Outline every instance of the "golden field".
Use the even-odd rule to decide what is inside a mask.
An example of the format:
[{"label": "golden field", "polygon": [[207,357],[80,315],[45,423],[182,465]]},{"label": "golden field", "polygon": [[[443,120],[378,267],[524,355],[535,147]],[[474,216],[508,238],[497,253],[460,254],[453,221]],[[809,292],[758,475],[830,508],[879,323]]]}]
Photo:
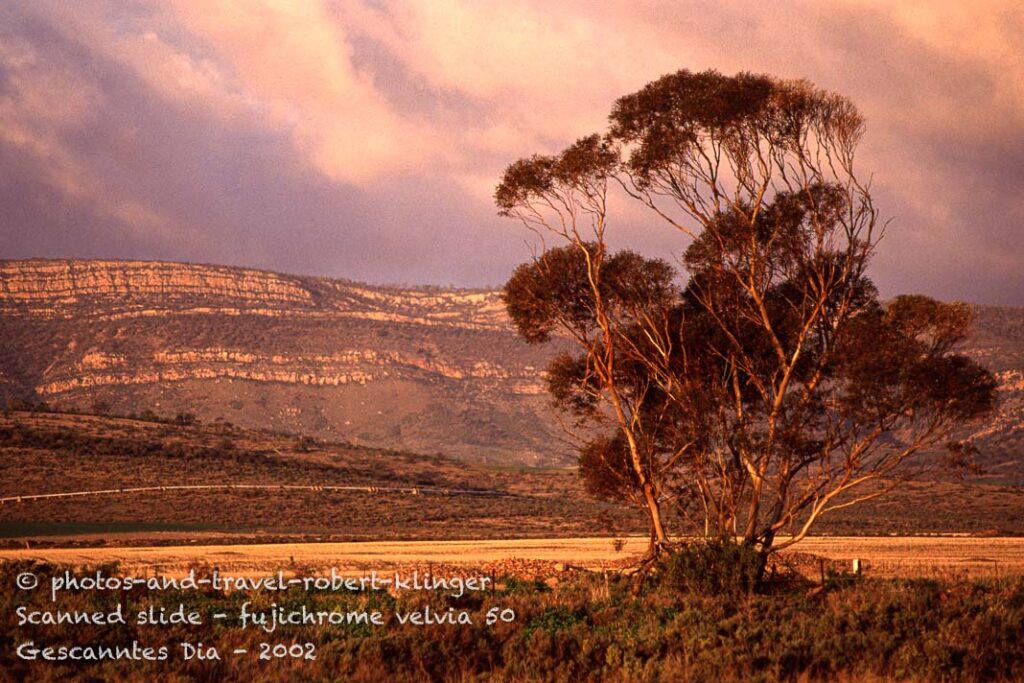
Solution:
[{"label": "golden field", "polygon": [[[187,545],[120,547],[22,549],[0,550],[0,560],[37,560],[55,564],[94,565],[116,561],[129,573],[142,574],[157,571],[162,574],[175,575],[186,573],[191,566],[206,565],[234,575],[258,575],[280,570],[309,572],[333,568],[350,576],[373,570],[381,571],[428,564],[473,567],[513,560],[523,560],[600,570],[618,566],[640,554],[646,548],[646,537],[623,537],[624,545],[617,549],[615,539],[609,537],[501,540],[251,544],[241,545]],[[818,569],[810,555],[833,561],[832,566],[851,563],[854,558],[860,559],[868,575],[880,577],[973,577],[1024,573],[1024,538],[947,536],[941,537],[811,537],[782,554],[803,570],[812,573]]]}]

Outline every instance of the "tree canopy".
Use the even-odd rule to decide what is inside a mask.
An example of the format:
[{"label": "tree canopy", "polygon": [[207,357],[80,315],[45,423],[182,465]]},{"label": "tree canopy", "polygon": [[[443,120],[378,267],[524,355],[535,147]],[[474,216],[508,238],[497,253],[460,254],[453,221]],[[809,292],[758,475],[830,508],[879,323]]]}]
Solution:
[{"label": "tree canopy", "polygon": [[[539,343],[558,333],[575,341],[579,352],[555,358],[546,376],[554,400],[586,425],[579,463],[588,491],[642,506],[652,525],[652,558],[670,544],[663,508],[670,505],[707,537],[737,537],[763,555],[800,540],[823,514],[883,493],[905,479],[916,456],[949,440],[958,423],[984,416],[994,406],[995,384],[992,374],[955,350],[970,328],[969,308],[912,295],[882,303],[866,271],[883,229],[868,185],[854,171],[855,150],[865,130],[862,118],[849,100],[801,81],[787,81],[761,75],[679,71],[619,99],[611,111],[607,133],[582,138],[558,155],[535,155],[510,165],[494,195],[501,214],[519,219],[540,236],[561,241],[517,268],[505,288],[505,302],[518,331],[528,342]],[[681,273],[665,261],[626,251],[610,252],[606,239],[610,185],[683,236]]]}]

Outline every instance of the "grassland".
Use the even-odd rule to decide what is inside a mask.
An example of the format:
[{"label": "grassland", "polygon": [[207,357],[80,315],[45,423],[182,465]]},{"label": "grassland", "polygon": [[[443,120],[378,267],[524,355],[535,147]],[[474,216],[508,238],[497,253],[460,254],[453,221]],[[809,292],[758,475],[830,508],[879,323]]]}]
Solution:
[{"label": "grassland", "polygon": [[[160,542],[176,532],[232,540],[355,540],[580,535],[637,531],[642,528],[634,513],[586,498],[572,469],[488,468],[434,455],[422,455],[313,441],[279,433],[244,430],[224,425],[179,425],[140,420],[43,413],[14,413],[0,417],[0,496],[187,485],[225,485],[223,490],[173,490],[16,502],[0,506],[0,536],[16,543],[33,540],[35,545],[57,542]],[[459,491],[469,489],[495,495],[412,495],[388,492],[392,488]],[[331,491],[329,487],[356,486],[379,490],[358,492]],[[232,485],[271,487],[264,489],[230,489]],[[280,486],[304,486],[304,491]]]},{"label": "grassland", "polygon": [[[239,575],[262,575],[282,570],[320,572],[333,568],[346,575],[357,575],[372,570],[391,570],[432,565],[468,569],[493,566],[509,560],[525,560],[541,574],[559,575],[555,565],[598,571],[630,564],[646,549],[646,538],[633,536],[620,539],[604,537],[593,538],[329,543],[286,543],[253,545],[199,544],[125,547],[0,549],[0,561],[39,561],[77,566],[103,565],[116,562],[127,571],[141,576],[156,571],[168,575],[182,575],[195,565],[206,564]],[[1024,575],[1024,538],[923,537],[812,537],[781,557],[786,561],[814,580],[820,568],[812,558],[825,558],[830,569],[850,569],[853,558],[860,559],[866,575],[882,578],[970,578]]]},{"label": "grassland", "polygon": [[[131,574],[146,575],[158,570],[163,575],[182,575],[195,565],[206,564],[237,575],[265,575],[279,570],[321,572],[334,568],[344,575],[356,575],[373,570],[391,570],[432,565],[466,569],[495,566],[509,560],[524,560],[540,574],[558,576],[555,565],[599,571],[631,564],[646,550],[646,538],[635,536],[618,539],[609,537],[446,541],[405,541],[330,543],[287,543],[248,545],[200,544],[121,547],[0,549],[0,561],[37,561],[78,566],[96,566],[115,562]],[[865,575],[881,578],[970,578],[1024,575],[1024,537],[978,538],[961,536],[957,537],[812,537],[782,555],[782,561],[802,571],[810,579],[816,579],[820,568],[813,558],[825,558],[829,569],[850,570],[852,559],[860,559]]]},{"label": "grassland", "polygon": [[[232,427],[78,415],[16,412],[0,416],[0,498],[107,489],[109,494],[12,502],[0,508],[0,681],[264,681],[521,681],[800,680],[1013,681],[1024,677],[1024,537],[996,535],[1024,531],[1024,495],[1014,487],[976,482],[913,482],[899,495],[825,521],[821,531],[778,559],[771,575],[780,578],[759,592],[695,592],[672,583],[670,570],[658,572],[639,597],[630,596],[628,580],[618,574],[644,550],[642,520],[633,512],[586,497],[572,469],[499,467]],[[237,591],[233,593],[144,591],[121,599],[132,612],[185,605],[206,616],[203,626],[19,626],[14,617],[18,607],[46,609],[44,591],[18,591],[14,577],[27,571],[44,579],[61,571],[97,570],[140,576],[220,573],[259,577],[282,571],[288,576],[424,570],[443,575],[479,573],[496,579],[492,590],[459,598],[438,594]],[[314,609],[457,610],[469,613],[472,624],[416,627],[391,620],[384,626],[296,626],[272,635],[209,622],[212,613],[237,613],[243,600],[263,609],[278,604]],[[201,641],[224,652],[222,660],[67,662],[25,661],[12,653],[29,639],[41,646],[139,643],[174,650],[182,642]],[[236,648],[256,652],[262,644],[315,643],[316,660],[265,660],[229,654]],[[62,599],[61,609],[110,610],[118,597],[74,590]],[[128,487],[224,485],[219,489],[124,492]],[[516,612],[510,623],[486,624],[492,608]],[[866,568],[860,578],[848,574],[854,557]],[[332,485],[362,487],[361,491],[331,490]],[[961,535],[906,536],[943,531]]]},{"label": "grassland", "polygon": [[[499,576],[492,589],[456,597],[445,592],[337,591],[303,593],[142,591],[121,599],[127,614],[185,606],[206,618],[202,625],[141,626],[133,621],[118,626],[68,625],[46,626],[16,625],[10,617],[15,605],[32,610],[52,610],[46,591],[14,591],[15,576],[31,570],[45,581],[65,568],[17,561],[0,565],[0,601],[6,618],[0,631],[0,681],[126,680],[223,681],[572,681],[1015,681],[1024,676],[1024,579],[947,580],[861,579],[832,573],[821,587],[794,578],[763,594],[727,591],[710,594],[680,591],[669,579],[650,583],[638,598],[629,594],[629,582],[614,575],[576,573],[556,583]],[[381,624],[300,625],[281,627],[273,634],[210,621],[214,613],[238,614],[244,600],[256,612],[283,605],[288,609],[378,611],[385,616]],[[40,648],[81,645],[112,646],[136,641],[147,647],[169,649],[167,661],[26,661],[13,653],[27,641]],[[64,594],[61,608],[83,612],[115,609],[119,599],[97,591]],[[470,623],[421,626],[400,623],[396,616],[429,608],[436,613],[465,612]],[[314,659],[288,657],[261,662],[257,657],[264,643],[286,645],[312,643]],[[222,652],[220,659],[183,660],[178,653],[181,642],[201,642]],[[494,610],[515,615],[511,620],[487,623]]]},{"label": "grassland", "polygon": [[[572,468],[495,467],[462,462],[439,455],[424,455],[313,440],[270,431],[246,430],[224,424],[202,425],[55,413],[12,412],[0,415],[0,497],[138,487],[219,486],[217,490],[163,490],[17,502],[0,505],[0,546],[167,544],[191,540],[207,542],[434,540],[615,536],[644,532],[643,518],[634,511],[588,498]],[[1024,534],[1024,488],[973,481],[911,481],[897,493],[822,519],[818,533],[871,536],[955,533],[990,536]],[[392,488],[484,491],[488,496],[412,495],[388,491]],[[362,486],[376,491],[333,491],[331,487]],[[263,489],[230,488],[235,485],[268,487]]]}]

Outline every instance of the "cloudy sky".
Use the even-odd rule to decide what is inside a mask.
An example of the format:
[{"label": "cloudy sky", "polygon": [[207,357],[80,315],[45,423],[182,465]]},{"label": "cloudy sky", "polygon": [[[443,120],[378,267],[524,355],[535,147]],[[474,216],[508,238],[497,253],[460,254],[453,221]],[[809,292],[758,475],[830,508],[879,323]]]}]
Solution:
[{"label": "cloudy sky", "polygon": [[[234,264],[379,282],[499,285],[529,253],[523,228],[497,216],[490,196],[503,167],[520,156],[555,151],[583,134],[601,130],[614,99],[676,69],[765,72],[784,77],[802,77],[851,97],[869,119],[860,168],[872,172],[879,206],[891,222],[873,271],[885,295],[911,291],[984,303],[1024,304],[1024,55],[1019,46],[1024,14],[1018,2],[846,0],[770,3],[680,1],[292,0],[9,0],[0,5],[0,256],[151,258]],[[666,226],[625,212],[612,224],[616,242],[657,256],[677,255],[685,245]]]}]

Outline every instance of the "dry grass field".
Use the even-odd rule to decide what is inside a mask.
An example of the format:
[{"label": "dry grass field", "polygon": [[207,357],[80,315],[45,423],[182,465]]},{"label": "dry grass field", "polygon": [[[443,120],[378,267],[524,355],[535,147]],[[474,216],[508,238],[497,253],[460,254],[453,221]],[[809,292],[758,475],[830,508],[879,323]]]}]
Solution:
[{"label": "dry grass field", "polygon": [[[217,567],[222,573],[236,575],[262,575],[282,570],[289,572],[318,572],[332,568],[349,575],[427,565],[474,568],[512,561],[534,562],[541,566],[568,565],[594,571],[615,567],[638,556],[646,547],[645,537],[626,537],[619,548],[615,538],[603,537],[547,539],[323,543],[291,543],[248,545],[182,545],[126,547],[16,549],[0,550],[0,560],[37,560],[55,564],[96,565],[117,561],[126,572],[140,576],[157,572],[167,575],[183,575],[193,566]],[[1024,574],[1024,538],[927,537],[812,537],[795,546],[793,551],[782,554],[806,573],[813,574],[818,569],[811,555],[833,561],[830,566],[849,566],[854,558],[860,559],[867,575],[877,577],[962,578]]]},{"label": "dry grass field", "polygon": [[[895,496],[843,511],[780,559],[805,577],[772,566],[773,588],[753,595],[731,589],[687,587],[678,557],[668,560],[639,598],[631,595],[631,579],[613,570],[632,564],[646,546],[642,520],[633,510],[589,498],[572,468],[489,467],[446,458],[303,439],[294,435],[211,424],[12,411],[0,418],[0,522],[0,603],[53,610],[46,591],[19,591],[15,577],[28,570],[45,579],[73,567],[139,575],[185,576],[191,569],[231,576],[312,575],[428,570],[434,577],[479,574],[494,576],[494,591],[464,599],[436,594],[302,592],[190,593],[155,591],[131,597],[132,609],[174,610],[186,602],[203,612],[237,610],[240,599],[270,610],[274,599],[324,609],[466,610],[473,625],[420,628],[392,621],[379,630],[341,626],[300,626],[274,637],[254,629],[190,627],[16,626],[9,618],[0,630],[0,642],[119,645],[132,641],[169,647],[199,639],[229,652],[238,647],[252,651],[277,638],[317,644],[314,662],[254,660],[80,663],[74,666],[19,659],[0,646],[0,682],[30,680],[186,680],[248,683],[283,680],[421,681],[642,680],[1024,680],[1024,536],[1024,490],[1005,482],[915,481]],[[62,599],[63,609],[109,610],[110,595],[78,590]],[[493,608],[514,610],[515,623],[488,626],[486,617]],[[864,568],[864,581],[848,574],[855,557]],[[108,493],[51,497],[100,490]],[[730,572],[705,573],[720,580]]]},{"label": "dry grass field", "polygon": [[[587,497],[573,468],[498,467],[460,462],[441,455],[416,454],[304,439],[289,434],[243,429],[224,424],[195,425],[96,416],[12,411],[0,414],[0,498],[15,497],[0,507],[0,546],[83,545],[157,545],[189,543],[264,543],[272,541],[393,541],[622,536],[644,532],[643,519],[634,510]],[[1024,535],[1024,488],[1006,483],[931,480],[909,482],[898,492],[822,519],[817,532],[834,536],[873,536],[963,533],[987,536]],[[404,495],[388,491],[397,488],[486,490],[491,496]],[[23,496],[99,490],[115,490],[106,495],[16,501]],[[161,490],[168,486],[220,486],[219,490]],[[352,487],[381,487],[375,493],[331,490]],[[156,491],[130,492],[131,487],[156,487]]]},{"label": "dry grass field", "polygon": [[[619,534],[643,529],[633,511],[585,498],[576,473],[569,469],[498,468],[459,462],[451,458],[305,440],[286,434],[239,429],[226,425],[183,425],[93,416],[16,412],[0,416],[0,498],[155,486],[158,490],[8,502],[0,506],[0,538],[38,543],[95,542],[163,543],[166,537],[244,542],[276,540],[362,540]],[[450,490],[453,495],[410,495],[393,490]],[[225,487],[218,490],[159,490],[168,486],[210,486]],[[492,495],[455,495],[469,489]],[[364,487],[363,491],[332,490],[332,487]]]},{"label": "dry grass field", "polygon": [[[128,572],[182,573],[197,563],[232,572],[309,571],[333,567],[352,573],[411,565],[480,565],[513,559],[600,569],[627,563],[643,551],[642,520],[633,511],[588,498],[572,469],[490,468],[443,458],[299,439],[285,434],[240,429],[225,425],[184,425],[104,417],[23,412],[0,415],[0,495],[17,497],[112,488],[110,495],[33,499],[0,505],[0,559],[30,559],[86,566],[118,560]],[[869,575],[951,577],[1024,573],[1024,537],[1007,537],[1019,529],[1024,493],[1012,487],[934,481],[911,483],[897,496],[856,508],[823,522],[820,535],[801,542],[786,557],[804,573],[821,576],[821,557],[840,570],[859,558]],[[130,487],[201,486],[238,485],[238,489],[117,492]],[[452,491],[452,495],[406,495],[410,491]],[[487,496],[455,495],[458,490],[486,491]],[[921,535],[933,531],[983,535]],[[974,496],[956,494],[956,486],[967,488]]]}]

